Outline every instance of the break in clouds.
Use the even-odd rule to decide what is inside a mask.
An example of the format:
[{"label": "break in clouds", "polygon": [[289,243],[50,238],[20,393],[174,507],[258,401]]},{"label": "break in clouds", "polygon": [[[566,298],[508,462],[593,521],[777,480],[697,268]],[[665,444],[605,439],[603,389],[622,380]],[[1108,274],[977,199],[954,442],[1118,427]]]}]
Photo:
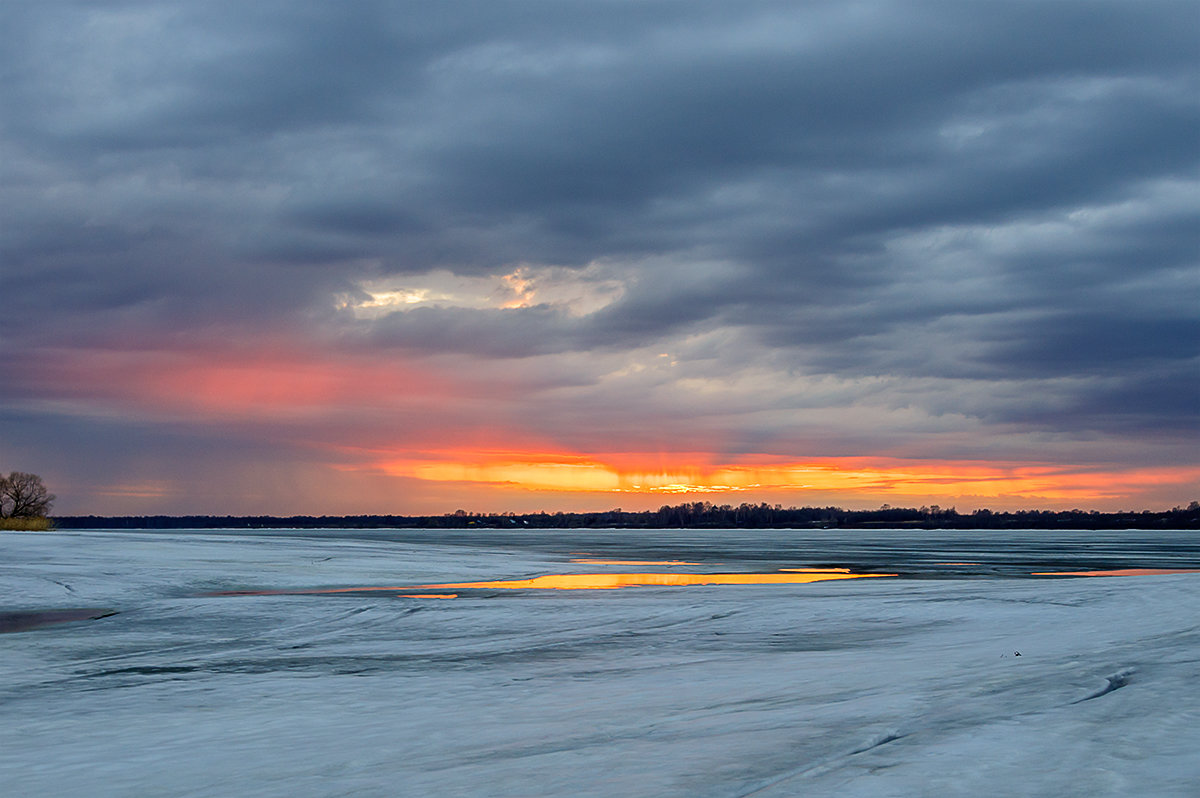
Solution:
[{"label": "break in clouds", "polygon": [[[791,3],[775,2],[485,2],[474,3],[8,3],[0,13],[8,44],[0,52],[0,240],[6,312],[0,320],[0,455],[86,491],[142,478],[186,454],[197,471],[165,466],[172,479],[231,471],[230,463],[325,462],[336,447],[457,448],[529,445],[572,451],[673,451],[800,458],[866,456],[1193,467],[1200,392],[1199,87],[1194,2]],[[169,386],[194,386],[185,367],[270,371],[281,356],[306,387],[307,364],[341,382],[313,395],[188,402]]]}]

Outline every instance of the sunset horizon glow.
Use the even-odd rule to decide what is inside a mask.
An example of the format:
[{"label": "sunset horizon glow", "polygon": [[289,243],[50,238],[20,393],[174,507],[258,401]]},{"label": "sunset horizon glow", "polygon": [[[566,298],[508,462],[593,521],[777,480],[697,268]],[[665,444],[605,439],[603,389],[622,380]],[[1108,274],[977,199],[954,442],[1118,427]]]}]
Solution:
[{"label": "sunset horizon glow", "polygon": [[[307,423],[324,425],[357,414],[369,418],[408,411],[422,415],[427,428],[409,432],[407,451],[335,439],[309,441],[304,448],[335,475],[367,474],[457,493],[447,504],[382,504],[379,496],[361,496],[359,505],[342,504],[342,512],[451,512],[480,494],[488,496],[484,511],[506,511],[516,506],[527,509],[609,509],[606,500],[650,509],[656,497],[663,503],[698,498],[720,504],[764,501],[866,508],[888,503],[961,505],[964,509],[1029,507],[1114,509],[1133,505],[1139,495],[1200,484],[1200,466],[1155,466],[1088,463],[916,458],[860,455],[795,459],[780,454],[756,452],[599,450],[590,452],[517,448],[519,426],[467,429],[444,416],[479,389],[472,377],[390,360],[384,369],[371,359],[307,353],[277,345],[264,352],[97,352],[82,358],[69,352],[40,366],[39,388],[66,393],[73,386],[93,386],[79,399],[103,414],[159,417],[162,423],[197,420],[210,425],[250,425],[286,436]],[[138,500],[152,513],[153,501],[179,495],[169,487],[153,481],[109,484],[94,490],[103,512],[136,512]],[[456,437],[482,439],[477,447],[429,448]],[[307,505],[274,503],[273,513],[292,512]],[[447,435],[439,423],[456,427]],[[351,421],[347,434],[359,435]],[[192,503],[190,513],[205,510]],[[1155,500],[1147,496],[1138,509]]]}]

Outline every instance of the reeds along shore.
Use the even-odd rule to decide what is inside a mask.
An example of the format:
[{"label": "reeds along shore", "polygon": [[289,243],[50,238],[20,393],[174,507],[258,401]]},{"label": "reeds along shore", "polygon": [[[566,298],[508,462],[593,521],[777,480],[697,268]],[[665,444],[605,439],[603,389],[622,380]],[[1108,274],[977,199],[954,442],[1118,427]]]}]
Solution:
[{"label": "reeds along shore", "polygon": [[49,531],[55,529],[55,525],[51,519],[44,517],[32,517],[30,518],[0,518],[0,530],[9,531]]}]

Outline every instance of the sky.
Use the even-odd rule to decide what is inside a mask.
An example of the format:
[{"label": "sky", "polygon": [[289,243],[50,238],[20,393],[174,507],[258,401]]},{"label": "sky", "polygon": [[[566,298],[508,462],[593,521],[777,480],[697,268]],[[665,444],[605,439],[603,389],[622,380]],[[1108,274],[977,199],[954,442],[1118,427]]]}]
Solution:
[{"label": "sky", "polygon": [[687,501],[853,507],[1164,509],[1200,498],[1200,8],[1192,0],[933,2],[585,1],[373,2],[43,2],[0,4],[0,364],[0,469],[38,472],[58,498],[58,514],[352,514],[644,509]]}]

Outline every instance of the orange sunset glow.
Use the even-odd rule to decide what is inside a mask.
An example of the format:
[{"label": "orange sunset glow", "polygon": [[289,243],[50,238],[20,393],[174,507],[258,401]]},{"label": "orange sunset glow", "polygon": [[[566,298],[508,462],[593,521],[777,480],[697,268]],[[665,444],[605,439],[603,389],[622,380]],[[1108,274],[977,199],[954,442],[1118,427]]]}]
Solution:
[{"label": "orange sunset glow", "polygon": [[[866,455],[793,457],[761,452],[721,453],[723,435],[711,431],[689,437],[690,449],[638,449],[647,442],[606,435],[604,448],[590,451],[564,446],[532,416],[519,412],[521,389],[512,376],[489,368],[467,374],[450,363],[392,357],[383,365],[366,357],[302,351],[289,343],[275,343],[250,355],[226,345],[186,352],[152,349],[130,352],[58,353],[34,372],[41,389],[72,395],[89,385],[86,405],[99,414],[131,413],[165,422],[292,425],[284,434],[309,452],[304,475],[286,476],[287,462],[272,463],[271,484],[317,485],[332,478],[339,485],[337,506],[274,505],[284,511],[394,512],[392,486],[403,485],[416,500],[408,510],[446,512],[466,504],[482,509],[606,509],[619,503],[644,508],[695,497],[719,503],[766,502],[874,506],[886,502],[960,507],[1117,506],[1131,495],[1182,492],[1200,482],[1200,466],[1123,466],[1002,460],[987,461]],[[92,491],[103,503],[149,507],[174,501],[183,490],[159,473],[99,484]]]},{"label": "orange sunset glow", "polygon": [[965,496],[981,502],[1018,497],[1086,503],[1119,497],[1134,487],[1200,481],[1200,468],[1173,468],[1107,469],[1037,464],[912,460],[858,457],[813,459],[791,463],[775,457],[742,457],[735,464],[712,464],[713,454],[690,454],[699,465],[688,465],[689,454],[640,456],[649,465],[640,467],[637,453],[592,456],[510,452],[456,452],[438,452],[423,458],[390,459],[381,454],[375,466],[387,474],[437,483],[474,484],[547,493],[579,493],[651,495],[722,494],[735,503],[740,495],[819,494],[857,499],[869,496],[954,500]]},{"label": "orange sunset glow", "polygon": [[[320,482],[338,483],[337,504],[285,503],[282,494],[266,508],[281,512],[393,512],[394,486],[404,486],[412,498],[402,505],[407,511],[446,512],[462,506],[488,510],[601,509],[621,505],[645,508],[692,497],[723,503],[767,502],[878,506],[881,502],[954,505],[958,508],[1044,506],[1121,506],[1131,495],[1183,492],[1200,481],[1200,467],[1110,465],[869,456],[795,457],[749,452],[732,455],[718,453],[719,436],[696,436],[708,449],[640,451],[614,434],[605,450],[586,452],[556,446],[551,436],[524,419],[514,423],[505,407],[515,389],[509,384],[481,387],[479,375],[446,375],[444,367],[393,360],[383,368],[366,360],[300,353],[281,346],[252,358],[232,353],[95,353],[85,358],[64,355],[38,372],[44,387],[66,393],[93,384],[88,403],[101,415],[128,412],[165,422],[186,419],[211,424],[234,423],[305,424],[288,438],[300,437],[310,455],[303,474],[287,477],[288,462],[271,463],[272,484],[314,485],[301,496],[314,496]],[[153,508],[174,502],[184,491],[159,472],[99,483],[92,491],[103,506]],[[397,425],[391,418],[414,418],[414,423]]]}]

